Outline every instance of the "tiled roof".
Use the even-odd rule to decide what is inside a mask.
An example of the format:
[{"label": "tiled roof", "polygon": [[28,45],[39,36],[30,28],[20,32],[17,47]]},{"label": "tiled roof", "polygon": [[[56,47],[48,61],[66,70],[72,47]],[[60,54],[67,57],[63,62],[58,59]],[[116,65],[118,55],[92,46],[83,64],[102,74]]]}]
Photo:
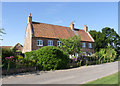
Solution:
[{"label": "tiled roof", "polygon": [[34,37],[39,37],[50,38],[54,38],[58,39],[61,38],[65,38],[65,39],[73,36],[77,34],[79,34],[81,36],[81,40],[84,41],[94,42],[93,41],[89,36],[88,33],[83,30],[78,29],[74,30],[70,30],[72,29],[70,27],[66,27],[62,26],[54,25],[42,23],[32,22],[33,31]]},{"label": "tiled roof", "polygon": [[12,47],[13,46],[0,46],[0,48],[7,48],[8,49]]}]

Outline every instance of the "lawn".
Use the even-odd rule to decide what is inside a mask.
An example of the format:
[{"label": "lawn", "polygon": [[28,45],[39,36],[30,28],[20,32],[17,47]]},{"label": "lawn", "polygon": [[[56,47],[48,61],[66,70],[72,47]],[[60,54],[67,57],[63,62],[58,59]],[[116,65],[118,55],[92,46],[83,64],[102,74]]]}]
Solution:
[{"label": "lawn", "polygon": [[118,84],[118,71],[117,73],[104,77],[91,82],[86,83],[88,84]]},{"label": "lawn", "polygon": [[[108,86],[106,85],[111,86],[118,86],[117,83],[118,85],[118,80],[120,80],[120,77],[117,76],[120,74],[120,71],[118,75],[118,71],[117,73],[104,77],[91,82],[89,82],[84,85],[81,86]],[[120,81],[119,82],[120,84]],[[119,86],[120,86],[120,85],[119,84]]]}]

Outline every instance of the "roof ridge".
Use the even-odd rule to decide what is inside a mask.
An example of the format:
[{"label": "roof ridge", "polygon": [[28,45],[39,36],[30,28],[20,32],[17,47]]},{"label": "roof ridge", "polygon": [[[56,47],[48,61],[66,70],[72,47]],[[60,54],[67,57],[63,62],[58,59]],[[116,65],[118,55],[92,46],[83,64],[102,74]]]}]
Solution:
[{"label": "roof ridge", "polygon": [[[69,28],[72,29],[70,27],[57,25],[50,24],[46,23],[42,23],[43,24],[51,25],[56,26]],[[39,24],[42,22],[38,22],[32,21],[33,24]],[[76,28],[74,29],[82,30],[82,31],[84,30]]]},{"label": "roof ridge", "polygon": [[[42,23],[42,24],[46,24],[55,26],[64,27],[70,28],[70,27],[57,25],[50,24],[46,23]],[[40,24],[42,22],[36,22],[32,21],[33,24]]]}]

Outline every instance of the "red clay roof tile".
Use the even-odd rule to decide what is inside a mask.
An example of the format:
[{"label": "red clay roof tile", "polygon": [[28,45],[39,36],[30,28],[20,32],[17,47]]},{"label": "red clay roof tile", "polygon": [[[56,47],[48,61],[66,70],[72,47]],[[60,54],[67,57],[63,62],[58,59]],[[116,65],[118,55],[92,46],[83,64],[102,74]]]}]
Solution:
[{"label": "red clay roof tile", "polygon": [[33,29],[34,37],[38,37],[51,38],[56,38],[57,39],[62,38],[66,38],[64,39],[71,37],[75,35],[75,33],[79,34],[81,36],[81,40],[84,41],[94,42],[93,41],[89,36],[88,33],[87,33],[83,30],[77,29],[77,31],[76,29],[74,33],[73,29],[72,31],[70,27],[66,27],[62,26],[54,25],[42,23],[32,22]]}]

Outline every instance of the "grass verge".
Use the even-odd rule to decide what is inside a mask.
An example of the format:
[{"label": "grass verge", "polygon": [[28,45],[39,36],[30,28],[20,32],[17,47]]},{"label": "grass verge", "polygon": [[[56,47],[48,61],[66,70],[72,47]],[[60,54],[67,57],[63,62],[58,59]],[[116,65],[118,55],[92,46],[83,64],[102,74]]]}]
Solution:
[{"label": "grass verge", "polygon": [[[119,73],[118,72],[114,74],[87,83],[83,85],[82,86],[120,86],[120,76],[119,75],[120,75],[120,72]],[[119,85],[118,84],[119,83]],[[118,81],[119,81],[119,82]],[[81,85],[80,86],[81,86]]]}]

